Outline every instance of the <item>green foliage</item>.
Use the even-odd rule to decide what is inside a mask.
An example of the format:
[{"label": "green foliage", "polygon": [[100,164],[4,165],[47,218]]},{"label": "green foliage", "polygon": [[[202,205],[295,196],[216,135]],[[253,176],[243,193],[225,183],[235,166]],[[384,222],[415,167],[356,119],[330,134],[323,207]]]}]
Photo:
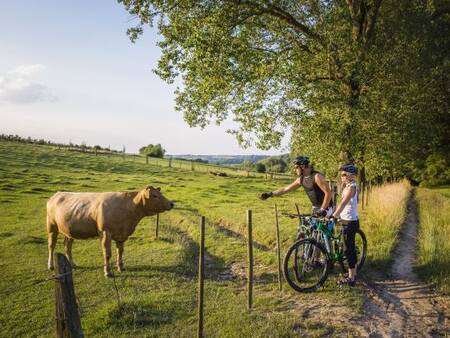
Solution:
[{"label": "green foliage", "polygon": [[263,164],[266,169],[267,172],[272,172],[279,173],[286,172],[288,168],[288,164],[280,157],[270,157],[268,158],[257,162]]},{"label": "green foliage", "polygon": [[292,129],[292,152],[309,154],[326,174],[332,175],[342,161],[355,160],[370,179],[379,175],[400,176],[412,173],[418,159],[425,158],[449,139],[448,86],[450,67],[448,56],[450,27],[447,7],[440,1],[405,0],[390,2],[378,0],[330,1],[250,1],[227,0],[215,1],[129,0],[119,0],[131,14],[141,21],[128,32],[133,42],[143,31],[143,26],[156,21],[163,40],[159,43],[162,54],[155,72],[169,83],[180,77],[184,85],[176,90],[176,108],[182,112],[188,125],[204,127],[211,122],[220,123],[228,118],[237,121],[238,128],[230,131],[243,146],[254,142],[262,149],[279,146],[286,129]]},{"label": "green foliage", "polygon": [[450,184],[450,168],[448,158],[442,154],[436,153],[431,155],[426,159],[425,166],[421,174],[422,181],[421,186],[429,187],[433,187],[443,185]]},{"label": "green foliage", "polygon": [[239,163],[239,167],[245,170],[249,171],[254,169],[255,165],[251,161],[247,160],[243,161],[240,165]]},{"label": "green foliage", "polygon": [[266,171],[266,167],[263,163],[259,162],[258,161],[255,165],[255,170],[259,173],[265,173]]},{"label": "green foliage", "polygon": [[157,144],[153,145],[154,144],[149,144],[149,145],[142,147],[139,149],[139,153],[143,155],[145,155],[151,157],[163,158],[165,153],[165,151],[162,147],[161,144]]}]

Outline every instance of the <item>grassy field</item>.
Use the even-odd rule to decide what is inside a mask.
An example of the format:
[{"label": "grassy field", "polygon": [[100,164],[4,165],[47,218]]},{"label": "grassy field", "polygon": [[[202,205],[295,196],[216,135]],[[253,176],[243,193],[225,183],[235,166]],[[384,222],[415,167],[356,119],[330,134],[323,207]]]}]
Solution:
[{"label": "grassy field", "polygon": [[440,291],[450,296],[450,192],[449,188],[434,189],[432,190],[419,188],[416,195],[418,204],[420,221],[419,236],[419,247],[417,271],[423,279],[430,281],[435,284]]},{"label": "grassy field", "polygon": [[[115,279],[104,279],[102,271],[102,258],[99,240],[75,241],[73,251],[78,267],[74,272],[74,283],[80,306],[82,324],[86,337],[192,337],[196,331],[196,270],[199,214],[208,218],[206,243],[208,256],[206,285],[205,332],[208,337],[230,337],[235,336],[258,337],[323,336],[333,334],[346,336],[352,329],[303,317],[302,305],[319,300],[334,304],[341,304],[358,312],[362,305],[361,290],[338,290],[332,277],[321,290],[313,295],[300,295],[286,289],[281,294],[277,291],[274,243],[275,239],[273,200],[264,202],[257,199],[258,194],[289,182],[241,177],[218,177],[203,173],[144,164],[129,158],[86,155],[46,147],[4,142],[0,142],[0,264],[3,274],[0,284],[0,337],[52,337],[54,330],[54,282],[44,280],[51,275],[46,269],[47,243],[45,228],[45,202],[56,191],[125,191],[138,190],[149,184],[162,187],[164,195],[176,201],[176,210],[161,215],[160,239],[154,240],[154,218],[144,219],[126,244],[124,260],[128,271],[116,275]],[[229,266],[239,271],[245,268],[246,244],[242,239],[219,229],[218,224],[237,233],[245,233],[245,209],[252,209],[254,213],[254,239],[261,244],[255,251],[256,272],[255,309],[251,312],[246,311],[245,280],[240,278],[229,280]],[[302,191],[276,200],[282,212],[294,212],[294,202],[299,203],[302,210],[309,210],[309,205]],[[291,242],[296,228],[295,220],[281,216],[280,221],[283,252]],[[56,250],[63,252],[61,237]],[[116,297],[114,282],[118,287],[120,299]]]}]

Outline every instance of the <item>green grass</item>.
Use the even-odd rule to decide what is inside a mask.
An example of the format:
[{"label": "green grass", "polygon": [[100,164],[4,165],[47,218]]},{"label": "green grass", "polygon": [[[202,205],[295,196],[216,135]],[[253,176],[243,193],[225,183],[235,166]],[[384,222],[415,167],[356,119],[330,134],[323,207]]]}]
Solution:
[{"label": "green grass", "polygon": [[430,189],[431,190],[439,193],[447,197],[448,198],[450,198],[450,186],[441,186],[439,187],[438,187]]},{"label": "green grass", "polygon": [[[450,294],[450,200],[450,196],[436,192],[436,188],[432,190],[419,188],[416,195],[418,204],[420,224],[419,233],[419,246],[417,271],[422,278],[435,284],[438,290],[448,295]],[[446,192],[450,191],[447,187]]]},{"label": "green grass", "polygon": [[[207,266],[205,324],[205,332],[208,337],[246,336],[251,337],[287,337],[300,335],[321,336],[333,334],[346,336],[352,328],[322,323],[322,319],[305,319],[297,308],[316,300],[343,305],[354,310],[362,307],[362,297],[359,290],[338,291],[332,277],[321,290],[313,295],[300,295],[286,288],[281,295],[277,290],[273,201],[263,202],[257,199],[258,194],[289,182],[280,180],[274,181],[251,177],[217,177],[205,173],[146,164],[128,157],[124,161],[121,156],[96,156],[60,150],[49,147],[0,142],[0,265],[2,272],[0,283],[0,337],[46,337],[54,335],[54,281],[35,283],[52,275],[46,270],[47,244],[45,229],[45,202],[55,191],[123,191],[138,190],[149,184],[162,187],[164,195],[176,201],[176,209],[161,215],[160,239],[154,240],[154,218],[145,218],[125,245],[124,259],[127,271],[115,277],[120,296],[120,305],[117,300],[113,280],[103,278],[101,249],[98,240],[75,241],[73,250],[74,258],[79,267],[74,272],[75,289],[80,304],[83,329],[86,337],[192,337],[196,331],[196,264],[198,252],[199,216],[204,214],[208,219],[206,242],[207,252],[210,258]],[[245,209],[252,209],[254,213],[254,239],[263,246],[255,249],[255,309],[251,313],[246,310],[245,280],[241,279],[231,280],[219,279],[220,275],[232,265],[245,267],[246,245],[243,240],[218,229],[215,225],[219,224],[237,233],[245,233]],[[302,191],[276,200],[281,212],[294,212],[294,202],[298,202],[303,210],[309,210],[309,205]],[[296,222],[286,217],[280,217],[280,225],[284,252],[295,236]],[[61,237],[56,251],[63,252]]]}]

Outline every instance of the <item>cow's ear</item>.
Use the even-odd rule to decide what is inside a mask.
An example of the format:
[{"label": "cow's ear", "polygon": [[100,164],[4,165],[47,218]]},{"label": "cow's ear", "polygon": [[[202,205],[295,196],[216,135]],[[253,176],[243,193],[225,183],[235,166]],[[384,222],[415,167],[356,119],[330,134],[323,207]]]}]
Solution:
[{"label": "cow's ear", "polygon": [[147,185],[145,188],[145,190],[150,190],[154,188],[150,185]]},{"label": "cow's ear", "polygon": [[161,188],[159,187],[157,187],[156,190],[161,191]]}]

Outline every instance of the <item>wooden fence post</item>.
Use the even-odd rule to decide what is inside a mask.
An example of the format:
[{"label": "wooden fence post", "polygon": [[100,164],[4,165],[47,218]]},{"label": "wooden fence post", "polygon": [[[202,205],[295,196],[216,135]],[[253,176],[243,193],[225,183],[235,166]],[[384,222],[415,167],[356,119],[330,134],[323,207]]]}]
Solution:
[{"label": "wooden fence post", "polygon": [[365,195],[365,189],[366,189],[365,185],[366,185],[364,181],[361,181],[360,191],[361,195],[361,197],[359,199],[361,203],[361,209],[364,210],[365,204],[364,205]]},{"label": "wooden fence post", "polygon": [[205,241],[205,216],[201,216],[200,240],[199,264],[198,286],[198,338],[203,338],[203,318],[204,310],[203,312],[204,302],[204,263]]},{"label": "wooden fence post", "polygon": [[278,215],[277,204],[274,204],[275,217],[276,231],[277,250],[278,266],[278,278],[279,290],[282,291],[282,284],[281,265],[281,249],[280,245],[279,226]]},{"label": "wooden fence post", "polygon": [[65,255],[56,252],[53,257],[56,276],[55,277],[55,298],[56,308],[55,312],[56,316],[56,336],[59,338],[75,338],[84,337],[82,330],[73,284],[72,275],[72,269],[70,264]]},{"label": "wooden fence post", "polygon": [[248,287],[248,309],[250,310],[252,309],[253,293],[253,252],[252,229],[252,212],[251,210],[247,210],[247,215],[248,243],[248,277],[247,281]]},{"label": "wooden fence post", "polygon": [[155,238],[158,239],[159,227],[159,213],[157,213],[156,216],[156,221],[155,234]]}]

